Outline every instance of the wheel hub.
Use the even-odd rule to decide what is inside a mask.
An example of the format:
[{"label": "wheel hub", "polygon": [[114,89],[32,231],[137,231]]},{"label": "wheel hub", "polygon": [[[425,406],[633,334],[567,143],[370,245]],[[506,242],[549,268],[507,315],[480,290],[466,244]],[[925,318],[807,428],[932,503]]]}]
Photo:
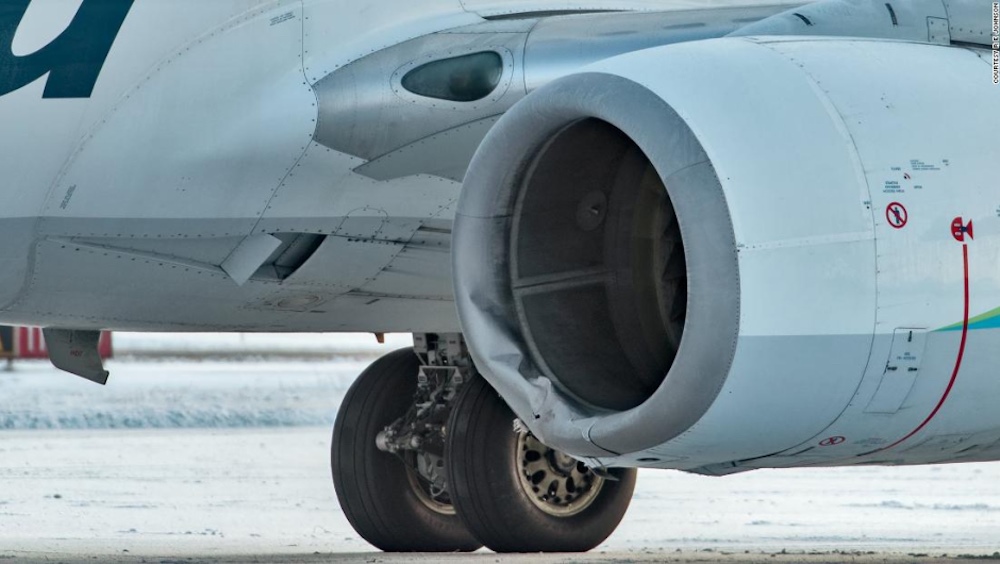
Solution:
[{"label": "wheel hub", "polygon": [[450,497],[444,473],[444,461],[442,457],[426,452],[416,452],[410,451],[404,458],[411,488],[423,504],[433,511],[445,515],[455,515],[455,510]]},{"label": "wheel hub", "polygon": [[598,476],[583,463],[565,454],[545,446],[530,433],[518,432],[519,482],[529,498],[539,509],[550,515],[564,517],[577,514],[589,507],[598,496],[605,480]]}]

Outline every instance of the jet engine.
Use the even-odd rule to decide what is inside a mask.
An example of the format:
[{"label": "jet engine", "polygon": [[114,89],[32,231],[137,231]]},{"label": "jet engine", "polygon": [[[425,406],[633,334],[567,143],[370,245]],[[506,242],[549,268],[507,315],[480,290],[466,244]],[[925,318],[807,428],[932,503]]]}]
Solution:
[{"label": "jet engine", "polygon": [[[453,250],[456,296],[462,326],[478,368],[542,442],[598,465],[655,466],[704,470],[787,464],[791,457],[812,455],[817,463],[848,459],[909,462],[924,456],[919,449],[900,455],[895,443],[916,428],[923,438],[1000,426],[1000,414],[986,406],[976,422],[966,414],[980,395],[1000,394],[983,361],[996,362],[994,349],[970,335],[958,383],[951,368],[967,332],[960,329],[972,279],[972,314],[994,308],[999,280],[975,261],[998,256],[998,238],[976,231],[977,241],[956,241],[950,228],[957,215],[1000,233],[992,149],[982,144],[1000,111],[985,50],[872,39],[760,36],[719,39],[648,49],[608,59],[542,87],[515,105],[488,134],[470,165],[456,218]],[[919,360],[899,370],[887,369],[903,353]]]}]

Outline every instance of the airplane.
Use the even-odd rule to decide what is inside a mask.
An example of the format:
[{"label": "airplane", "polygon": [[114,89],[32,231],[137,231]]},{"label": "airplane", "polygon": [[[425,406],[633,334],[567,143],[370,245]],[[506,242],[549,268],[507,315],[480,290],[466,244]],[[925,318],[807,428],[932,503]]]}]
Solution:
[{"label": "airplane", "polygon": [[363,538],[384,551],[586,551],[610,536],[626,511],[640,466],[719,476],[761,468],[939,463],[1000,460],[1000,243],[998,7],[986,0],[721,0],[372,0],[5,0],[0,12],[0,323],[42,326],[55,366],[103,385],[109,377],[96,350],[100,331],[413,332],[415,346],[380,357],[356,379],[337,415],[330,452],[334,488],[347,519]]}]

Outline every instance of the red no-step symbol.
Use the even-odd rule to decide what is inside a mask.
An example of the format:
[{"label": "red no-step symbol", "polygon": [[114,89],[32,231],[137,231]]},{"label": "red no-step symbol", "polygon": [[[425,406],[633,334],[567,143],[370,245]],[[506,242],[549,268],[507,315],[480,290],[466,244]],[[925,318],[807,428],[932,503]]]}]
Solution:
[{"label": "red no-step symbol", "polygon": [[846,437],[840,436],[834,436],[823,440],[818,444],[821,446],[833,446],[841,444],[846,441]]},{"label": "red no-step symbol", "polygon": [[908,213],[904,205],[898,202],[891,202],[886,208],[886,218],[890,226],[896,229],[901,229],[908,223]]}]

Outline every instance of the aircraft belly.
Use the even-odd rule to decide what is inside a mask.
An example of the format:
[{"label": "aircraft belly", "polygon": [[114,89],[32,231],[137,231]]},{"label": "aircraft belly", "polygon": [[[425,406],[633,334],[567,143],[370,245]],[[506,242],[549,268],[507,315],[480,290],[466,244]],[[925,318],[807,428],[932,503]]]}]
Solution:
[{"label": "aircraft belly", "polygon": [[[61,326],[149,330],[392,331],[457,331],[450,277],[450,227],[459,184],[432,177],[415,177],[389,182],[377,182],[349,171],[356,159],[312,143],[277,188],[264,216],[256,220],[244,217],[147,217],[139,208],[132,217],[73,217],[64,212],[59,216],[0,220],[0,229],[7,243],[0,256],[10,266],[0,274],[7,283],[0,291],[6,309],[0,316],[3,321]],[[283,280],[267,276],[264,268],[240,286],[222,267],[254,223],[259,233],[306,234],[324,242]]]},{"label": "aircraft belly", "polygon": [[[34,268],[23,291],[0,317],[5,323],[25,323],[84,328],[113,328],[125,330],[175,331],[243,330],[248,331],[365,331],[382,332],[422,330],[449,331],[458,330],[448,286],[438,295],[415,296],[385,285],[367,290],[355,280],[347,280],[337,266],[353,262],[375,272],[371,278],[380,281],[379,271],[389,269],[392,263],[364,262],[370,255],[370,246],[362,244],[352,248],[340,248],[328,277],[319,284],[286,283],[253,279],[239,287],[220,267],[175,257],[59,239],[44,239],[35,243],[33,251]],[[442,260],[432,263],[445,277],[449,271],[447,253],[440,253]],[[339,243],[348,239],[330,236]]]},{"label": "aircraft belly", "polygon": [[243,238],[244,219],[182,218],[43,218],[41,231],[35,231],[36,218],[0,221],[0,231],[9,225],[4,260],[19,266],[2,272],[9,282],[0,292],[7,305],[0,319],[11,322],[64,326],[145,330],[394,331],[457,331],[450,277],[450,226],[459,185],[427,176],[382,183],[354,174],[339,164],[350,158],[314,144],[277,193],[266,216],[256,222],[261,233],[306,234],[323,241],[286,279],[268,277],[264,267],[241,286],[221,267]]},{"label": "aircraft belly", "polygon": [[0,218],[0,310],[17,298],[23,287],[29,268],[29,254],[33,237],[35,219],[30,218]]}]

